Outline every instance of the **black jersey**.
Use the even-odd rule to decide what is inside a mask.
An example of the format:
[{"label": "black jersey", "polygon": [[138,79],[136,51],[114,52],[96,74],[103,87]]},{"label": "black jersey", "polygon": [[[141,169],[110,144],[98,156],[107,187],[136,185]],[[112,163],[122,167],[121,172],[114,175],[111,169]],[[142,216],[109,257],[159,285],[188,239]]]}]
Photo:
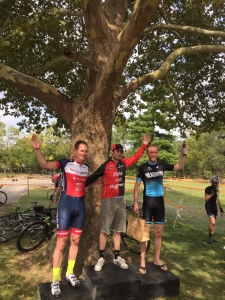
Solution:
[{"label": "black jersey", "polygon": [[217,195],[216,188],[213,186],[209,186],[205,188],[205,194],[209,195],[213,192],[214,192],[213,196],[208,200],[205,202],[210,203],[208,204],[214,206],[216,205]]}]

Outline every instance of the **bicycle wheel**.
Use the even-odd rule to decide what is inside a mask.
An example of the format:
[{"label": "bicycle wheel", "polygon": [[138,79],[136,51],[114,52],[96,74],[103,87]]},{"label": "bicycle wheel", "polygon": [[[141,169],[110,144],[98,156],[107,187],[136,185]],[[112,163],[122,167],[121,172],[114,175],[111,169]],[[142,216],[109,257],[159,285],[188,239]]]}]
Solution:
[{"label": "bicycle wheel", "polygon": [[[140,254],[140,242],[134,239],[125,233],[122,233],[121,236],[122,241],[127,250],[128,250],[133,253],[141,255]],[[150,241],[151,240],[147,241],[147,246],[146,251],[147,253],[150,247]]]},{"label": "bicycle wheel", "polygon": [[27,227],[23,229],[17,239],[16,245],[18,250],[22,252],[27,252],[31,251],[35,249],[42,244],[47,237],[50,230],[50,227],[46,222],[42,221],[38,221],[28,225]]},{"label": "bicycle wheel", "polygon": [[1,191],[0,192],[0,207],[4,205],[7,201],[7,194],[5,192]]},{"label": "bicycle wheel", "polygon": [[55,194],[55,189],[50,189],[49,191],[48,189],[47,195],[47,199],[50,201],[52,201]]}]

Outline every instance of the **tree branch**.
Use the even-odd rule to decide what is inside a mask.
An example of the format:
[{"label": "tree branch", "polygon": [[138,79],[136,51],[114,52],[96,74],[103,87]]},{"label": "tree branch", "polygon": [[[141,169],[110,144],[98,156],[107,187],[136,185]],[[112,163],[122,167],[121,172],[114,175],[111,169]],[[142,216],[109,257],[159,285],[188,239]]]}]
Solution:
[{"label": "tree branch", "polygon": [[103,7],[105,10],[105,16],[107,24],[110,29],[114,31],[114,29],[117,33],[121,30],[124,23],[124,19],[126,15],[127,11],[127,0],[119,0],[121,1],[115,0],[105,0],[105,3],[103,3]]},{"label": "tree branch", "polygon": [[162,23],[154,25],[148,27],[144,30],[144,34],[147,34],[155,30],[162,29],[166,29],[170,31],[177,30],[183,31],[184,32],[188,32],[192,34],[197,34],[215,37],[225,37],[225,32],[223,31],[209,30],[196,27],[188,26],[177,25],[169,24],[165,24]]},{"label": "tree branch", "polygon": [[92,70],[97,71],[95,65],[82,56],[76,52],[72,52],[67,50],[64,50],[64,52],[65,56],[59,57],[58,57],[47,63],[43,66],[41,68],[37,68],[33,70],[30,73],[30,74],[35,75],[45,72],[50,69],[54,66],[59,63],[69,62],[74,61],[72,62],[77,62],[84,66],[85,67]]},{"label": "tree branch", "polygon": [[83,14],[85,21],[86,31],[88,36],[87,37],[90,44],[94,43],[96,39],[100,39],[102,43],[102,39],[106,39],[107,35],[107,32],[105,31],[104,20],[103,15],[104,17],[102,4],[100,0],[82,0],[82,8]]},{"label": "tree branch", "polygon": [[162,0],[137,0],[134,6],[133,10],[129,19],[125,25],[123,30],[122,30],[118,36],[118,41],[121,41],[121,47],[123,44],[125,48],[126,45],[126,49],[132,48],[132,50],[134,46],[140,38],[143,33],[144,30],[153,16],[161,1]]},{"label": "tree branch", "polygon": [[180,100],[175,90],[171,84],[169,80],[168,75],[166,75],[165,78],[166,83],[169,89],[173,95],[176,103],[177,105],[178,110],[180,119],[183,123],[184,124],[188,127],[190,127],[196,130],[198,129],[198,126],[196,126],[184,119],[183,112],[183,110],[180,104]]},{"label": "tree branch", "polygon": [[117,39],[117,56],[114,52],[115,68],[115,74],[121,74],[124,69],[129,58],[135,46],[140,39],[142,35],[144,30],[149,23],[159,5],[162,0],[136,0],[133,10],[127,22],[124,26],[122,31],[118,34]]},{"label": "tree branch", "polygon": [[75,15],[74,13],[74,11],[70,10],[72,9],[67,9],[60,7],[61,8],[55,7],[51,7],[53,8],[47,9],[46,8],[45,13],[47,12],[51,15],[59,15],[61,17],[68,15],[74,15],[79,16],[77,17],[82,17],[82,12],[77,10],[76,12],[75,10]]},{"label": "tree branch", "polygon": [[71,119],[70,112],[64,108],[63,103],[72,103],[72,99],[64,95],[50,85],[38,79],[19,72],[16,70],[0,63],[0,79],[11,86],[30,96],[40,100],[44,104],[50,109],[57,112],[57,113],[69,126]]},{"label": "tree branch", "polygon": [[168,56],[159,69],[152,72],[144,75],[136,79],[131,81],[119,89],[115,94],[115,98],[117,98],[117,101],[120,102],[124,99],[131,93],[138,89],[139,88],[151,83],[152,83],[162,78],[167,74],[170,69],[172,64],[179,56],[186,55],[197,54],[205,52],[209,52],[218,53],[225,52],[225,46],[219,45],[201,45],[203,46],[183,47],[179,48],[174,51]]}]

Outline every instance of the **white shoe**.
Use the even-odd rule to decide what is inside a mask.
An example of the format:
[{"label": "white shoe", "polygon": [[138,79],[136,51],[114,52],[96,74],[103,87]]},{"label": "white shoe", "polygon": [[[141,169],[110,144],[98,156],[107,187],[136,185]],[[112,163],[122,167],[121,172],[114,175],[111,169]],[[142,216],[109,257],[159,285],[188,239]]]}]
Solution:
[{"label": "white shoe", "polygon": [[105,262],[105,259],[102,257],[100,257],[97,262],[94,268],[95,271],[101,271],[103,266]]},{"label": "white shoe", "polygon": [[54,281],[53,283],[52,281],[51,288],[51,292],[53,296],[57,298],[60,297],[61,293],[59,285],[59,281]]},{"label": "white shoe", "polygon": [[117,259],[113,259],[113,263],[119,266],[123,269],[128,269],[128,265],[126,263],[124,259],[119,256],[118,255]]},{"label": "white shoe", "polygon": [[80,287],[80,281],[76,278],[74,274],[70,274],[69,276],[66,276],[66,280],[71,283],[72,286],[75,287]]}]

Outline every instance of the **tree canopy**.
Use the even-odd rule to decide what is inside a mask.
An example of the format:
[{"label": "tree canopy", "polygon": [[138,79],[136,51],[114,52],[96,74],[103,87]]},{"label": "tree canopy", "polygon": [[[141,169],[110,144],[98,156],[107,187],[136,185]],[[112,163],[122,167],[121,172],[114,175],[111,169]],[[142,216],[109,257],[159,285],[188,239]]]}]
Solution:
[{"label": "tree canopy", "polygon": [[[20,122],[21,126],[30,130],[29,125],[34,125],[37,130],[48,122],[48,115],[58,117],[56,128],[63,124],[77,136],[82,130],[88,138],[93,130],[107,131],[103,135],[110,143],[112,124],[116,114],[121,117],[124,111],[128,111],[132,116],[136,111],[151,104],[155,104],[155,114],[157,118],[165,118],[171,122],[166,125],[171,128],[178,127],[184,132],[192,128],[199,131],[208,131],[222,127],[225,118],[224,93],[224,65],[225,39],[224,22],[225,6],[222,0],[206,1],[167,1],[139,0],[135,1],[115,0],[79,0],[25,1],[1,0],[0,5],[0,26],[1,30],[0,49],[0,89],[5,93],[0,105],[8,114],[27,116],[29,121]],[[83,121],[88,110],[87,117],[104,120],[96,126],[91,127]],[[108,126],[100,124],[107,119]],[[142,102],[136,94],[141,94]]]}]

